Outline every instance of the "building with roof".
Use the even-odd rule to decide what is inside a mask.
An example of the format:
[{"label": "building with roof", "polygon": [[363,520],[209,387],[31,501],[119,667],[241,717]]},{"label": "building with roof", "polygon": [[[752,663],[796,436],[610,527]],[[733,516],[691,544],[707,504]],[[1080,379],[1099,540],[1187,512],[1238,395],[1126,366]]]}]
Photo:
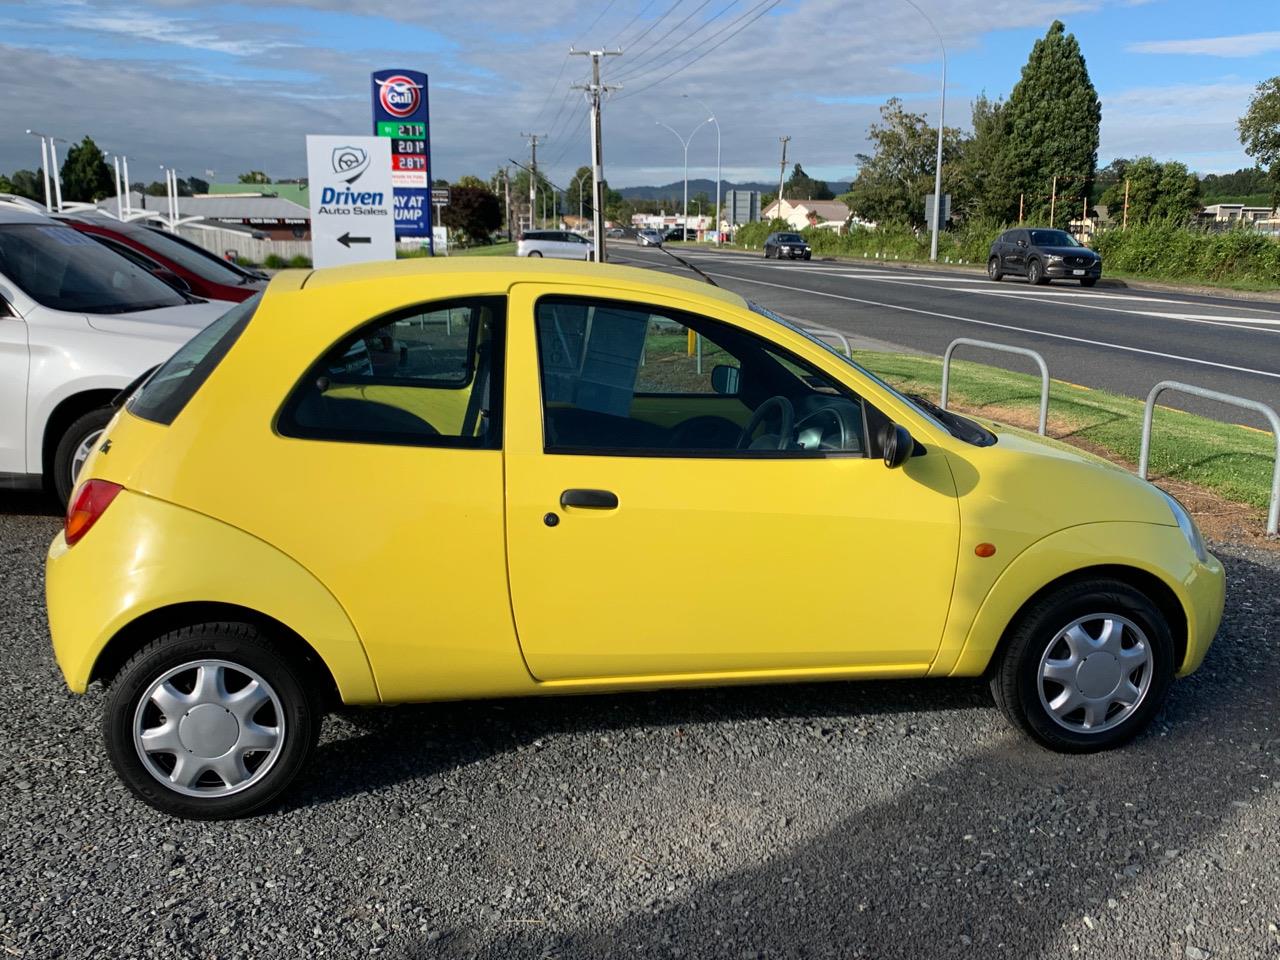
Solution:
[{"label": "building with roof", "polygon": [[819,226],[843,232],[850,217],[850,209],[840,200],[790,200],[783,198],[768,205],[761,214],[761,219],[768,221],[777,218],[784,220],[794,229],[801,230],[810,226]]},{"label": "building with roof", "polygon": [[208,185],[208,196],[225,196],[229,195],[246,196],[272,196],[291,201],[305,207],[309,207],[309,193],[308,184],[304,178],[300,180],[265,184],[231,183],[222,184],[212,183]]},{"label": "building with roof", "polygon": [[[286,198],[255,193],[242,193],[225,195],[200,195],[179,198],[178,205],[181,216],[197,216],[206,221],[217,221],[223,224],[248,228],[268,239],[283,241],[310,241],[310,209]],[[134,210],[152,210],[164,216],[168,215],[168,202],[166,197],[146,196],[135,191],[130,193],[130,201]],[[113,197],[98,202],[98,206],[110,212],[115,210],[117,200]]]}]

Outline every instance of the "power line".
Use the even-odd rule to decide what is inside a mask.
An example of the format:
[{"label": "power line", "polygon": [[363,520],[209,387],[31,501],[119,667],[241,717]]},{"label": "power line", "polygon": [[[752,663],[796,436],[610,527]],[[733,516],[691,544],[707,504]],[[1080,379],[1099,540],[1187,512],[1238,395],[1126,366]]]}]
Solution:
[{"label": "power line", "polygon": [[712,0],[701,0],[703,1],[681,20],[676,23],[665,33],[651,41],[640,49],[634,51],[637,56],[646,52],[652,49],[663,41],[695,15],[709,4]]},{"label": "power line", "polygon": [[[681,72],[704,58],[755,22],[779,4],[782,0],[762,0],[761,4],[744,14],[745,17],[755,10],[760,10],[740,27],[725,36],[692,59],[672,70],[656,80],[638,88],[634,88],[616,99],[621,100],[648,90]],[[708,41],[714,38],[707,38]]]},{"label": "power line", "polygon": [[616,0],[610,0],[582,34],[583,38],[587,39],[586,35],[588,35],[608,12],[613,6]]},{"label": "power line", "polygon": [[628,47],[634,46],[654,29],[674,11],[680,4],[683,0],[675,0],[671,7],[669,8],[642,32],[635,37],[631,38],[627,43]]},{"label": "power line", "polygon": [[696,36],[723,16],[737,4],[739,0],[731,0],[728,4],[709,18],[691,32],[682,38],[670,49],[658,54],[647,61],[637,64],[631,69],[615,78],[620,81],[633,78],[658,67],[690,52],[696,44],[682,51],[680,47],[690,43]]},{"label": "power line", "polygon": [[644,5],[620,31],[611,39],[607,42],[606,47],[612,47],[619,46],[619,42],[621,38],[654,4],[658,0],[649,0]]}]

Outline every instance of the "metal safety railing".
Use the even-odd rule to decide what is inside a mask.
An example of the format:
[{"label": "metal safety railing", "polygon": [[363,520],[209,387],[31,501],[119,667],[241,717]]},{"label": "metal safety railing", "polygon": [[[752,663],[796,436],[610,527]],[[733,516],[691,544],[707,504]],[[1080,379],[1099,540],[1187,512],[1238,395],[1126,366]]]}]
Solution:
[{"label": "metal safety railing", "polygon": [[1034,350],[981,340],[968,338],[957,338],[950,343],[946,349],[943,360],[940,405],[943,409],[947,409],[950,380],[950,363],[955,349],[962,345],[974,346],[992,350],[1031,357],[1035,360],[1040,370],[1042,383],[1038,427],[1038,433],[1042,436],[1046,435],[1050,380],[1047,365],[1042,355]]},{"label": "metal safety railing", "polygon": [[852,353],[850,343],[846,335],[833,329],[825,328],[814,328],[806,327],[804,331],[817,338],[837,340],[841,345],[847,357],[852,360]]},{"label": "metal safety railing", "polygon": [[1149,467],[1151,435],[1155,405],[1160,394],[1167,391],[1174,391],[1219,402],[1260,413],[1269,420],[1276,445],[1276,454],[1274,462],[1266,531],[1270,536],[1280,535],[1280,416],[1274,408],[1261,402],[1175,381],[1161,381],[1154,386],[1147,397],[1144,414],[1138,471],[1138,476],[1146,480]]}]

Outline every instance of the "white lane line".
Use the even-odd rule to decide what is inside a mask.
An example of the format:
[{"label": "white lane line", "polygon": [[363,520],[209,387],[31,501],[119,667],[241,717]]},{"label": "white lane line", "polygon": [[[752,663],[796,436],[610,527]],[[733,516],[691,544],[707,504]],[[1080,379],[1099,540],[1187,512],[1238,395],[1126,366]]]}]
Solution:
[{"label": "white lane line", "polygon": [[1027,334],[1078,343],[1216,368],[1258,375],[1280,380],[1280,372],[1274,372],[1102,341],[965,317],[889,303],[831,293],[725,274],[710,274],[729,280],[738,280],[815,296],[819,296],[883,308]]}]

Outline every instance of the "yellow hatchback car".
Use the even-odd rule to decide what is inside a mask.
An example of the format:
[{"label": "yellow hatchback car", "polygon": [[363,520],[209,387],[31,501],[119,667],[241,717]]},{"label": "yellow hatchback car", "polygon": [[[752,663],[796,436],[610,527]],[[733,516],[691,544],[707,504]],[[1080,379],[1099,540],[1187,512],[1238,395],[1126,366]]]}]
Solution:
[{"label": "yellow hatchback car", "polygon": [[85,468],[46,566],[49,615],[56,658],[72,691],[105,684],[105,744],[118,774],[141,799],[167,812],[204,819],[242,815],[277,798],[305,763],[330,706],[818,679],[989,676],[995,699],[1018,728],[1055,750],[1094,751],[1133,738],[1160,708],[1172,679],[1198,667],[1221,619],[1225,575],[1182,506],[1149,483],[1063,445],[959,416],[900,393],[794,324],[717,287],[641,270],[592,264],[455,259],[279,273],[263,295],[238,306],[188,343],[128,396]]}]

